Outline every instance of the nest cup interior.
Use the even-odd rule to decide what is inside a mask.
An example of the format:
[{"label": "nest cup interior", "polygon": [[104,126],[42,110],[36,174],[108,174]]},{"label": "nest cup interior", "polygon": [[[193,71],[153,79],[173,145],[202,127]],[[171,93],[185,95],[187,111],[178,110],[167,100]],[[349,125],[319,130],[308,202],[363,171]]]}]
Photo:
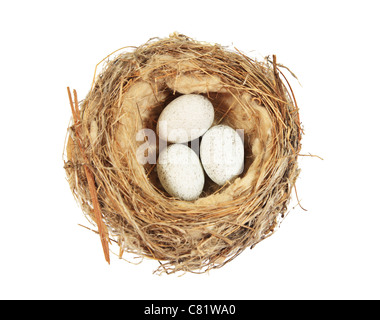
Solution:
[{"label": "nest cup interior", "polygon": [[[157,120],[164,107],[181,94],[201,94],[207,97],[213,104],[215,113],[214,125],[221,124],[226,124],[235,129],[240,129],[244,131],[245,156],[245,165],[244,170],[240,177],[244,177],[250,168],[251,180],[255,178],[251,176],[259,173],[258,168],[262,162],[263,158],[268,157],[269,153],[272,124],[269,115],[264,107],[258,105],[256,99],[246,92],[237,88],[224,87],[223,83],[218,77],[200,73],[198,67],[188,60],[181,61],[176,57],[155,57],[153,64],[157,64],[153,70],[149,68],[152,74],[158,71],[162,74],[164,65],[167,69],[163,75],[154,78],[154,82],[150,82],[148,77],[134,81],[123,96],[121,107],[120,124],[115,140],[121,151],[121,162],[125,161],[124,157],[130,157],[131,150],[137,160],[136,150],[143,142],[136,140],[136,133],[144,129],[149,129],[157,133]],[[214,195],[222,199],[221,195],[234,181],[225,185],[222,189],[206,178],[206,185],[200,198],[209,197],[209,199],[196,201],[195,205],[210,201]],[[147,163],[144,167],[147,180],[159,191],[157,196],[170,197],[169,202],[178,201],[166,194],[158,179],[154,164]],[[157,160],[159,149],[159,139],[157,134],[155,149]],[[226,200],[231,200],[231,196],[226,196]],[[249,181],[251,186],[254,181]],[[174,77],[173,71],[177,71]],[[239,184],[240,179],[235,183]],[[214,194],[218,190],[218,195]]]},{"label": "nest cup interior", "polygon": [[[225,124],[235,129],[242,129],[244,133],[245,158],[243,171],[239,176],[240,178],[244,177],[256,159],[268,146],[271,133],[271,125],[265,110],[258,111],[249,115],[244,112],[234,112],[234,107],[240,107],[239,93],[235,96],[229,93],[211,92],[202,92],[213,104],[215,113],[215,117],[213,125]],[[168,144],[159,139],[157,128],[157,119],[163,108],[176,98],[181,95],[181,91],[174,92],[171,88],[163,89],[165,97],[161,101],[157,101],[151,105],[144,105],[144,101],[140,101],[135,104],[140,109],[135,112],[129,113],[125,120],[123,127],[119,128],[118,138],[118,142],[122,149],[126,151],[122,154],[125,156],[130,154],[129,146],[125,146],[125,141],[135,140],[134,150],[138,150],[143,143],[146,146],[140,150],[147,150],[151,147],[157,160],[160,148]],[[155,162],[144,164],[146,176],[150,183],[159,191],[159,195],[165,198],[169,197],[171,201],[179,201],[166,193],[158,178]],[[223,193],[223,190],[233,183],[233,180],[221,187],[213,182],[206,176],[205,186],[200,198],[210,196],[216,192]],[[139,139],[132,134],[138,132],[142,129],[148,129],[157,134],[153,140],[156,145],[147,147],[148,142],[142,142],[141,135]],[[197,141],[192,141],[188,143],[188,147],[193,147],[197,153],[202,137]],[[155,99],[156,95],[152,93],[150,97],[147,96],[143,98],[150,101]],[[254,168],[251,168],[251,172],[259,166],[259,161],[256,161]],[[255,102],[251,101],[252,107],[259,109]],[[146,83],[136,83],[138,87],[146,85]],[[125,103],[131,108],[130,100]],[[133,130],[128,130],[128,128],[134,128]]]},{"label": "nest cup interior", "polygon": [[[111,236],[120,246],[120,257],[124,251],[161,261],[157,271],[169,273],[179,271],[201,272],[221,266],[235,257],[247,247],[252,247],[272,233],[285,212],[298,171],[296,159],[300,144],[300,133],[298,112],[284,86],[269,63],[259,63],[239,53],[229,51],[217,45],[201,43],[180,35],[174,35],[169,38],[149,42],[108,62],[81,106],[81,135],[94,176],[103,219]],[[159,182],[154,164],[140,164],[137,153],[144,140],[136,137],[141,129],[150,129],[155,132],[159,115],[167,104],[180,94],[202,94],[212,102],[215,112],[214,124],[226,124],[235,129],[244,129],[245,164],[243,174],[221,188],[207,179],[204,190],[199,199],[194,201],[181,201],[168,195]],[[86,214],[95,222],[93,206],[82,166],[83,160],[80,154],[75,136],[71,131],[67,146],[66,172],[72,191]],[[155,146],[156,158],[159,150],[159,138]]]}]

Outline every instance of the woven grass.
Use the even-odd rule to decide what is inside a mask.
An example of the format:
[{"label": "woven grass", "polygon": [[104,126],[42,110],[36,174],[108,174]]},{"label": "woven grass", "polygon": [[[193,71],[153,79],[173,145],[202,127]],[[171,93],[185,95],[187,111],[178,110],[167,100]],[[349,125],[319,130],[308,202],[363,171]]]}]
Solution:
[{"label": "woven grass", "polygon": [[[286,214],[292,190],[299,172],[297,161],[302,133],[297,105],[291,90],[274,57],[261,61],[251,59],[237,50],[230,50],[219,45],[196,41],[183,35],[174,34],[167,38],[151,40],[141,46],[122,53],[105,63],[103,70],[97,77],[85,99],[79,103],[76,96],[71,101],[73,116],[66,147],[65,168],[70,188],[85,214],[96,226],[101,238],[105,257],[109,263],[109,244],[114,241],[119,247],[119,257],[132,253],[159,261],[156,272],[174,273],[178,271],[201,272],[220,267],[232,260],[248,247],[252,248],[273,233]],[[136,154],[139,146],[145,141],[136,141],[136,132],[145,128],[155,130],[159,114],[168,103],[180,95],[191,93],[203,94],[210,99],[215,109],[215,124],[225,123],[236,129],[244,129],[245,169],[239,177],[222,187],[217,186],[207,179],[202,196],[196,201],[183,201],[175,199],[166,193],[159,182],[154,164],[140,164]]]}]

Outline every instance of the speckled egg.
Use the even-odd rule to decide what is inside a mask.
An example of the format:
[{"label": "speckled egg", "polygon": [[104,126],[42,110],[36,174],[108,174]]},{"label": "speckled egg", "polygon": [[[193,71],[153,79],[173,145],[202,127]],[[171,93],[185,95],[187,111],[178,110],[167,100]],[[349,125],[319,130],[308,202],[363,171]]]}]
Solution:
[{"label": "speckled egg", "polygon": [[223,185],[230,180],[242,173],[244,166],[244,144],[242,139],[236,131],[230,127],[225,125],[219,125],[211,128],[203,135],[200,147],[200,156],[203,167],[208,176],[216,183],[219,185]]},{"label": "speckled egg", "polygon": [[203,189],[205,178],[203,169],[197,154],[190,148],[182,144],[172,144],[162,151],[159,155],[157,163],[157,171],[160,182],[166,191],[171,195],[182,200],[188,200],[186,201],[196,200],[200,195]]},{"label": "speckled egg", "polygon": [[204,134],[212,125],[214,118],[214,109],[212,103],[205,97],[201,95],[190,94],[180,96],[168,104],[161,113],[158,120],[157,131],[160,139],[173,143],[184,143],[198,138]]}]

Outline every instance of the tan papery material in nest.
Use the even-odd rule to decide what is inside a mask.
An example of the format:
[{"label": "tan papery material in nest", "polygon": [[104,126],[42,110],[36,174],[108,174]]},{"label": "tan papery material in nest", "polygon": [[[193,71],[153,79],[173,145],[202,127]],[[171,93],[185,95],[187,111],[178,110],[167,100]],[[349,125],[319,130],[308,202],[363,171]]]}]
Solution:
[{"label": "tan papery material in nest", "polygon": [[[79,103],[75,91],[74,100],[70,97],[73,116],[73,122],[69,129],[66,150],[65,168],[70,187],[85,214],[97,225],[106,259],[109,263],[109,244],[112,240],[118,244],[120,257],[126,252],[158,260],[160,265],[156,271],[170,273],[180,271],[201,272],[220,267],[233,259],[248,247],[252,247],[273,233],[286,214],[291,192],[299,172],[296,161],[300,150],[301,131],[298,109],[289,83],[286,87],[279,77],[287,81],[276,62],[276,57],[259,62],[250,58],[238,51],[232,51],[217,45],[196,41],[183,35],[173,34],[168,38],[151,40],[130,52],[123,53],[107,63],[85,99]],[[159,114],[168,103],[180,95],[189,93],[204,94],[212,103],[215,110],[215,124],[226,124],[236,129],[244,129],[245,159],[245,169],[239,177],[222,187],[217,186],[207,179],[202,196],[197,201],[183,201],[175,199],[167,194],[160,184],[154,164],[141,165],[137,159],[137,149],[145,141],[137,141],[136,135],[139,130],[147,128],[155,131]]]}]

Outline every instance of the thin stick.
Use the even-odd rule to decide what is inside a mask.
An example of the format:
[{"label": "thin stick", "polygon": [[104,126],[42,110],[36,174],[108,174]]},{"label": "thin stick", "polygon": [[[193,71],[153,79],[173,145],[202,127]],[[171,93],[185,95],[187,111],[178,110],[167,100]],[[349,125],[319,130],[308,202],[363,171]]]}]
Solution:
[{"label": "thin stick", "polygon": [[78,122],[77,113],[75,109],[74,110],[74,105],[71,94],[70,89],[68,86],[67,89],[68,93],[71,109],[74,121],[74,125],[75,124]]},{"label": "thin stick", "polygon": [[282,85],[278,72],[277,63],[277,59],[276,55],[273,55],[273,67],[275,82],[275,84],[279,91],[281,95],[282,97],[283,95],[283,90]]},{"label": "thin stick", "polygon": [[308,153],[310,154],[298,154],[298,156],[307,156],[319,158],[321,160],[325,160],[323,158],[317,155],[315,155]]},{"label": "thin stick", "polygon": [[109,240],[108,233],[105,225],[102,219],[102,216],[97,194],[94,177],[92,172],[89,167],[89,162],[83,148],[80,137],[77,124],[79,123],[79,107],[76,90],[73,91],[74,95],[75,105],[74,105],[69,87],[67,87],[70,103],[71,108],[73,116],[75,123],[75,133],[77,138],[78,146],[84,161],[84,168],[89,187],[90,192],[94,208],[95,220],[97,224],[100,237],[104,254],[106,260],[110,265],[109,246],[108,244]]},{"label": "thin stick", "polygon": [[77,117],[78,123],[80,118],[79,105],[77,95],[77,93],[75,89],[73,90],[74,96],[74,103],[75,103],[74,105],[75,111],[77,115]]},{"label": "thin stick", "polygon": [[294,188],[296,196],[298,203],[298,204],[301,208],[302,210],[307,211],[309,211],[307,209],[303,208],[298,197],[297,188],[296,190],[296,186],[294,183]]}]

